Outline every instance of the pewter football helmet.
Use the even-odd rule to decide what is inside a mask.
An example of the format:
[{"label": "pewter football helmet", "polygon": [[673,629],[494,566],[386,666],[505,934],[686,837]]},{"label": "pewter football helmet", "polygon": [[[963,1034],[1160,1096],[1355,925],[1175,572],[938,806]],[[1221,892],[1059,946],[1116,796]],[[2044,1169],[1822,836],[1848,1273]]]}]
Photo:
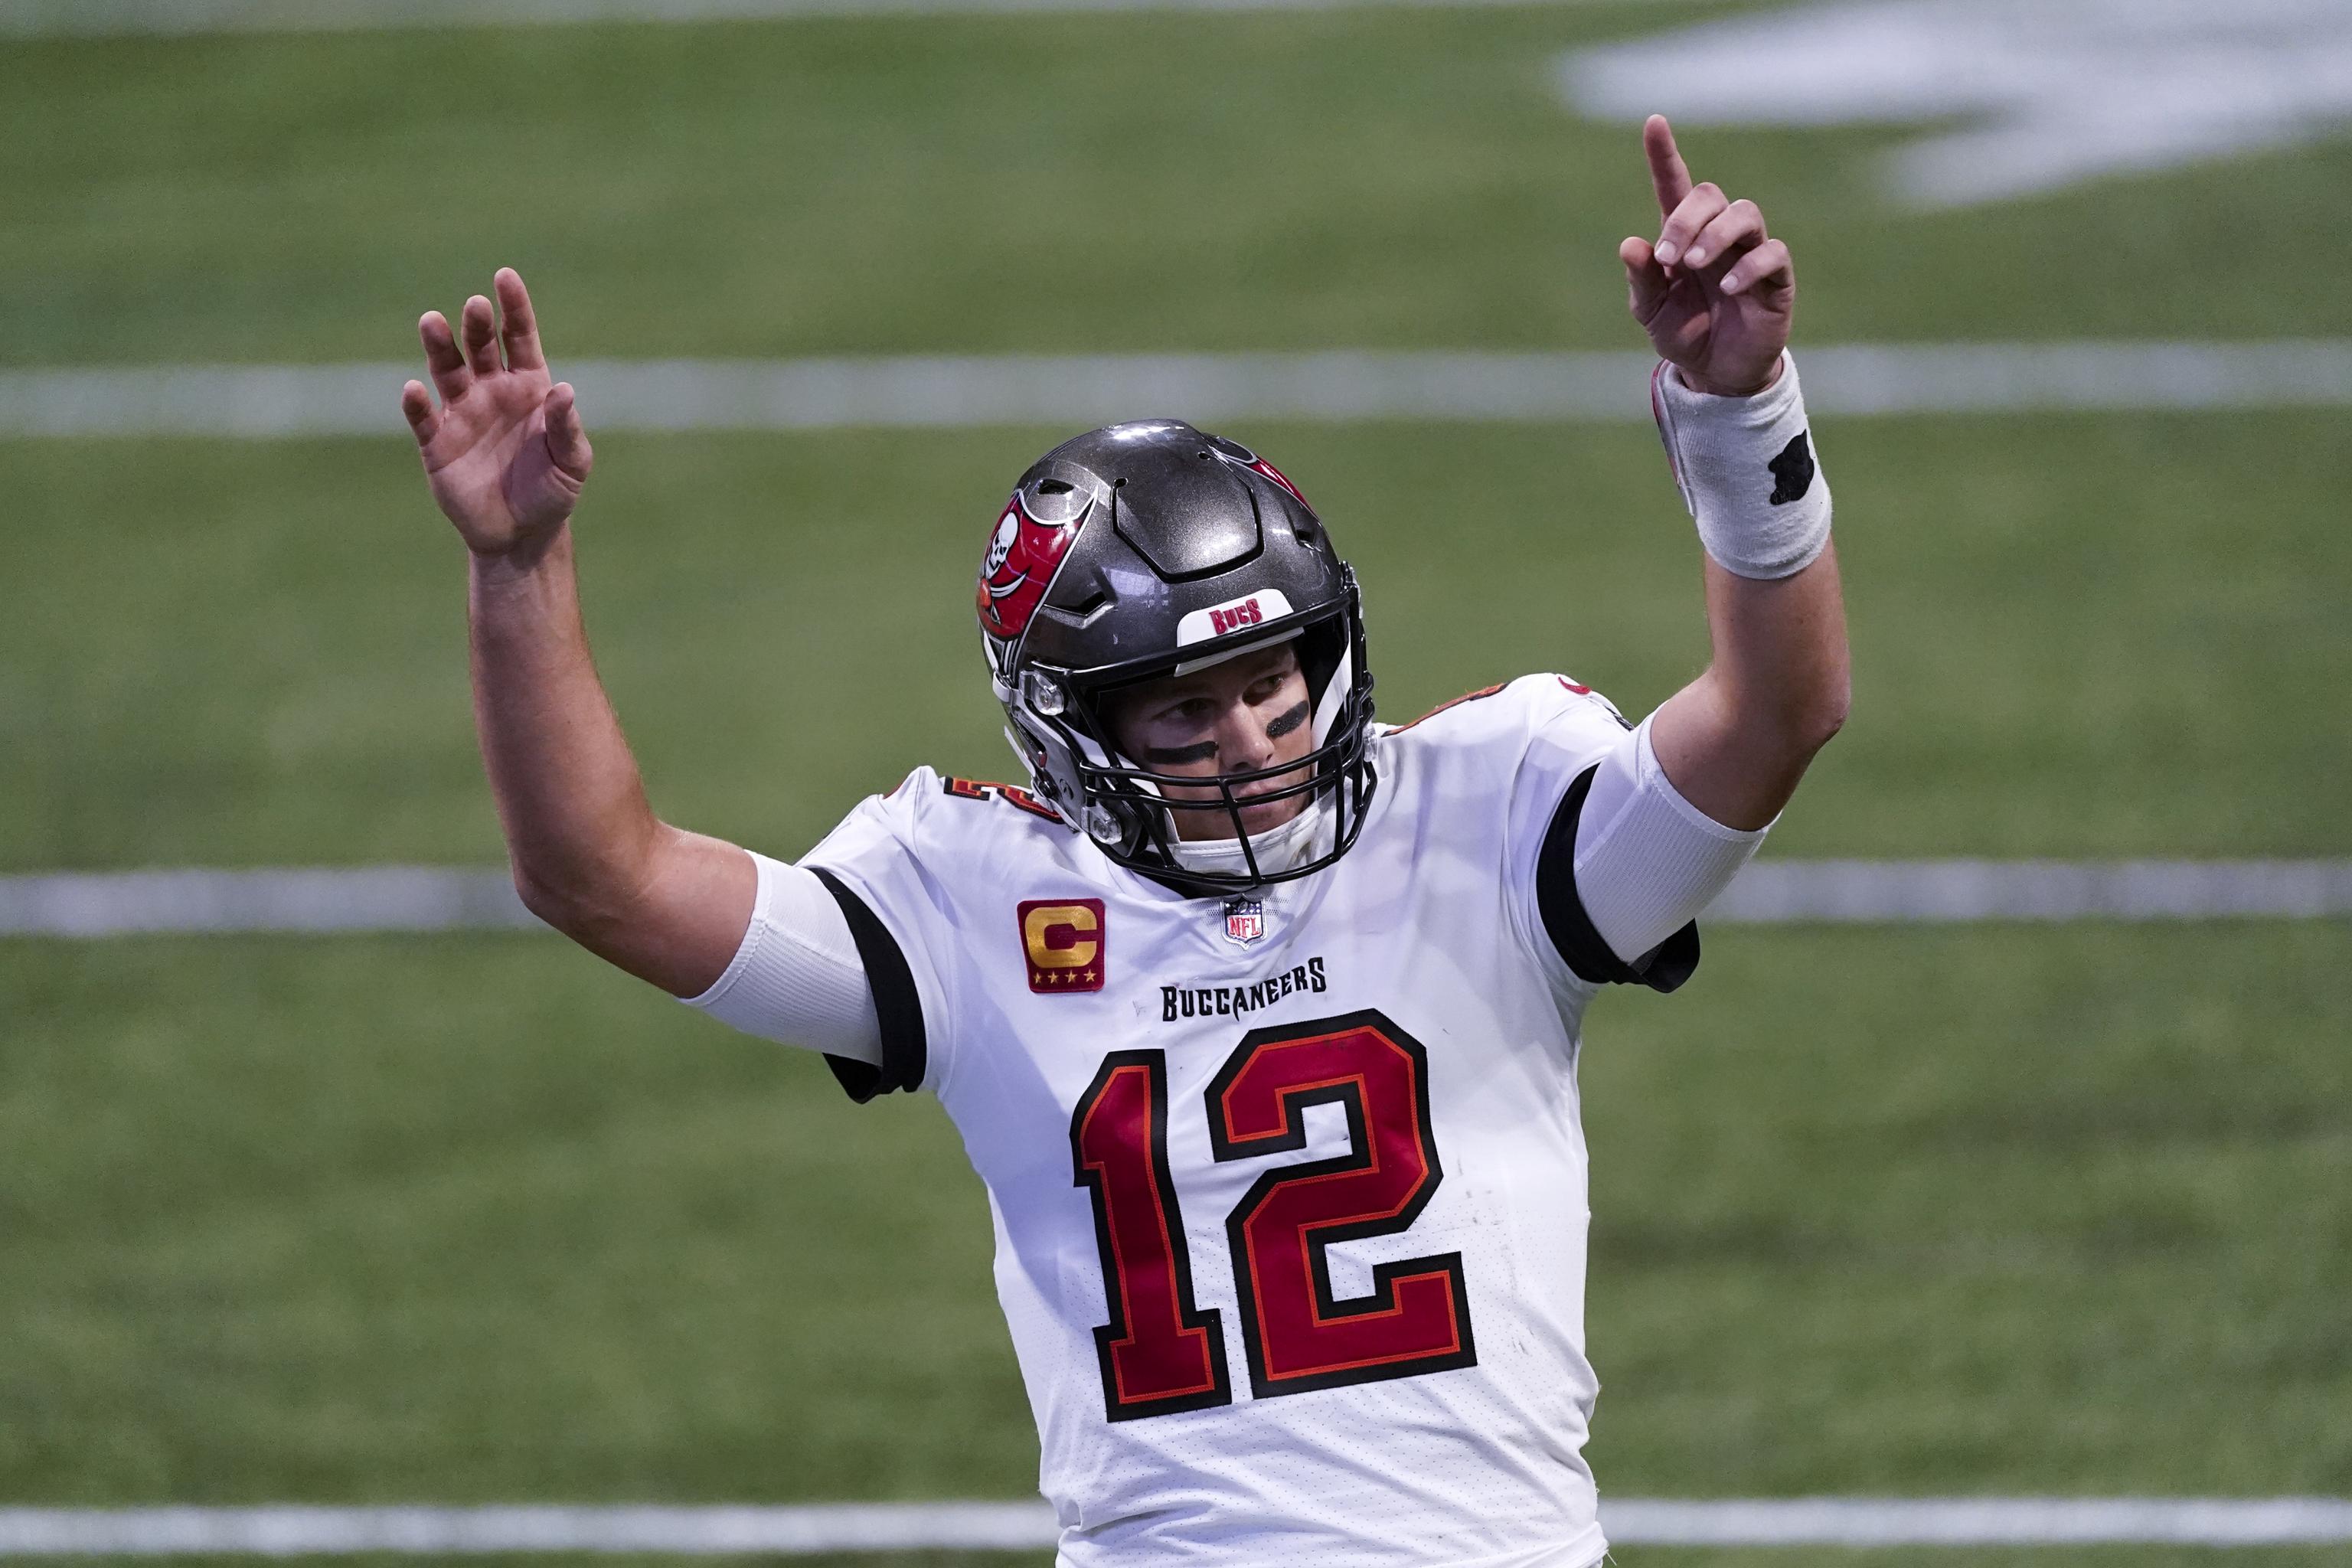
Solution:
[{"label": "pewter football helmet", "polygon": [[[1356,841],[1376,783],[1366,752],[1372,708],[1357,583],[1311,508],[1286,478],[1248,448],[1172,419],[1109,425],[1055,447],[1026,471],[998,518],[981,567],[976,600],[994,693],[1008,715],[1007,736],[1030,775],[1035,794],[1118,861],[1193,894],[1224,893],[1307,874],[1332,863]],[[1313,749],[1303,761],[1203,778],[1156,773],[1118,752],[1106,700],[1120,689],[1294,638],[1311,700]],[[1331,848],[1277,870],[1262,869],[1242,824],[1237,788],[1304,769],[1306,780],[1247,798],[1252,807],[1298,795],[1329,795],[1338,815]],[[1174,857],[1165,788],[1216,785],[1219,799],[1184,809],[1224,809],[1244,848],[1244,870],[1188,869]]]}]

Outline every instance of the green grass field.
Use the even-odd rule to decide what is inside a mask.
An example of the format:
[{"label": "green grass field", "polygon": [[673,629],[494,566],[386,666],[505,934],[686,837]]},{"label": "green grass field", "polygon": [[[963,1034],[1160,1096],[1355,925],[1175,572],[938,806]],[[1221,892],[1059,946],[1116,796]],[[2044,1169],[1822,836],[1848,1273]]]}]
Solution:
[{"label": "green grass field", "polygon": [[[16,1285],[1,1300],[7,1495],[56,1500],[852,1498],[1020,1494],[1033,1481],[1034,1440],[988,1285],[983,1200],[934,1105],[850,1106],[813,1058],[730,1034],[551,940],[521,936],[362,941],[183,940],[0,949],[23,1020],[0,1082]],[[1718,931],[1702,975],[1674,1000],[1613,995],[1595,1010],[1584,1074],[1596,1181],[1591,1341],[1606,1383],[1592,1452],[1609,1487],[1627,1493],[2339,1491],[2352,1486],[2352,1134],[2339,1114],[2352,1086],[2340,1031],[2352,1008],[2341,931],[2314,925],[2168,931]]]},{"label": "green grass field", "polygon": [[[2341,795],[2315,784],[2351,776],[2352,535],[2341,523],[2352,466],[2331,414],[1826,422],[1821,444],[1837,493],[1856,648],[1855,717],[1780,829],[1775,850],[1802,854],[2285,855],[2352,851]],[[495,859],[500,852],[465,698],[463,550],[424,497],[411,452],[391,441],[257,444],[52,442],[7,451],[15,525],[0,532],[0,580],[42,584],[0,630],[0,867]],[[1015,764],[999,735],[969,610],[970,578],[1002,494],[1051,434],[1047,432],[608,438],[579,528],[591,636],[659,806],[677,821],[796,856],[862,795],[889,788],[918,762],[994,778]],[[1706,654],[1694,540],[1652,434],[1641,426],[1274,428],[1243,430],[1297,477],[1363,574],[1381,710],[1399,721],[1461,691],[1531,669],[1565,668],[1643,712],[1698,670]]]},{"label": "green grass field", "polygon": [[[1220,17],[1151,15],[7,45],[0,82],[0,364],[407,358],[414,318],[522,265],[562,355],[1632,345],[1612,246],[1652,218],[1631,131],[1572,121],[1546,85],[1558,49],[1664,26],[1654,9],[1596,5]],[[813,1058],[728,1033],[549,937],[0,941],[0,1504],[1020,1498],[1034,1489],[1036,1445],[989,1284],[986,1204],[936,1105],[849,1106]],[[1591,1456],[1615,1495],[2352,1493],[2352,933],[2340,921],[2228,926],[1716,931],[1690,988],[1597,1005],[1583,1074],[1596,1187],[1590,1339],[1605,1386]],[[1856,710],[1773,840],[1789,856],[2346,856],[2352,756],[2352,469],[2336,413],[1824,421],[1856,646]],[[385,440],[0,442],[0,870],[498,859],[466,703],[461,552],[425,497],[387,391]],[[605,437],[580,529],[591,633],[659,806],[671,819],[791,856],[915,763],[1003,776],[969,611],[970,573],[1007,484],[1058,431]],[[1870,194],[1868,132],[1689,136],[1699,171],[1757,195],[1800,256],[1800,341],[2284,336],[2352,332],[2350,142],[1924,218]],[[1237,427],[1302,483],[1362,573],[1385,717],[1526,669],[1562,667],[1643,711],[1704,660],[1694,541],[1645,427]],[[1849,1568],[2316,1568],[2342,1549],[1842,1552]],[[1800,1568],[1819,1553],[1625,1548],[1633,1568]],[[1002,1557],[840,1558],[926,1568]]]},{"label": "green grass field", "polygon": [[[507,260],[532,279],[557,351],[621,354],[1381,346],[1631,346],[1614,246],[1656,220],[1633,130],[1572,120],[1554,99],[1549,71],[1558,52],[1729,9],[1594,5],[1245,16],[1084,16],[20,44],[0,64],[0,164],[12,197],[0,234],[0,363],[403,357],[420,309],[453,306]],[[1798,251],[1811,339],[2323,335],[2352,330],[2352,299],[2325,284],[2352,248],[2351,142],[1927,217],[1887,211],[1870,187],[1878,132],[1693,132],[1686,146],[1702,174],[1756,195]]]}]

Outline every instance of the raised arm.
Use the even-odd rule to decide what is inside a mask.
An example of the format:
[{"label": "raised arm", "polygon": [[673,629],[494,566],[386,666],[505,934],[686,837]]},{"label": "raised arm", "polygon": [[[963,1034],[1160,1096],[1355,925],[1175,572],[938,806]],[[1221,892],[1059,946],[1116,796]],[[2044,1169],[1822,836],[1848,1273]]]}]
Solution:
[{"label": "raised arm", "polygon": [[635,764],[592,662],[578,600],[569,519],[590,471],[593,455],[569,384],[551,383],[528,293],[515,270],[497,273],[498,310],[482,295],[468,300],[461,316],[462,343],[438,311],[423,316],[419,333],[441,405],[415,380],[403,388],[402,409],[416,437],[431,492],[470,551],[469,619],[476,726],[520,896],[534,913],[609,962],[681,997],[705,992],[730,965],[752,914],[757,879],[752,858],[737,847],[662,824],[649,808]]},{"label": "raised arm", "polygon": [[1650,724],[1659,767],[1689,803],[1723,826],[1746,831],[1768,825],[1790,799],[1811,760],[1843,723],[1849,699],[1848,648],[1837,564],[1828,539],[1827,482],[1818,476],[1793,369],[1785,356],[1796,290],[1789,247],[1770,237],[1753,201],[1730,201],[1712,183],[1694,185],[1664,118],[1654,115],[1643,127],[1644,147],[1663,222],[1656,242],[1629,237],[1621,246],[1632,310],[1664,362],[1653,390],[1662,431],[1708,552],[1704,569],[1713,659],[1707,670],[1663,705]]}]

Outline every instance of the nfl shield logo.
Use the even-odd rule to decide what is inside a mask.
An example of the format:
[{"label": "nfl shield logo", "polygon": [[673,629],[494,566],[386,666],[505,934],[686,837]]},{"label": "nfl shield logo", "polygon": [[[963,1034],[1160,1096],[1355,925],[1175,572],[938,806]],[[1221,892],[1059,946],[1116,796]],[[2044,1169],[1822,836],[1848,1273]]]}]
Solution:
[{"label": "nfl shield logo", "polygon": [[1244,946],[1258,941],[1265,935],[1264,908],[1261,900],[1235,897],[1223,901],[1224,934],[1227,940]]}]

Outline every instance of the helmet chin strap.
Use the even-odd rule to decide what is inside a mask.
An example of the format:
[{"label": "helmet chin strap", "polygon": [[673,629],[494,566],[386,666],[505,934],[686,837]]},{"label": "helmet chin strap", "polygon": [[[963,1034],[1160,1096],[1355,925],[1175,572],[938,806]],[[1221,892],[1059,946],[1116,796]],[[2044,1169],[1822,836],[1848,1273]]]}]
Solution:
[{"label": "helmet chin strap", "polygon": [[1247,849],[1240,837],[1171,841],[1170,853],[1179,865],[1189,870],[1223,873],[1245,873],[1253,856],[1261,871],[1281,871],[1308,857],[1326,820],[1333,816],[1327,792],[1317,792],[1289,822],[1248,836]]},{"label": "helmet chin strap", "polygon": [[1312,738],[1314,746],[1319,747],[1326,742],[1332,726],[1340,715],[1353,684],[1352,649],[1343,642],[1337,663],[1318,699],[1313,719]]}]

